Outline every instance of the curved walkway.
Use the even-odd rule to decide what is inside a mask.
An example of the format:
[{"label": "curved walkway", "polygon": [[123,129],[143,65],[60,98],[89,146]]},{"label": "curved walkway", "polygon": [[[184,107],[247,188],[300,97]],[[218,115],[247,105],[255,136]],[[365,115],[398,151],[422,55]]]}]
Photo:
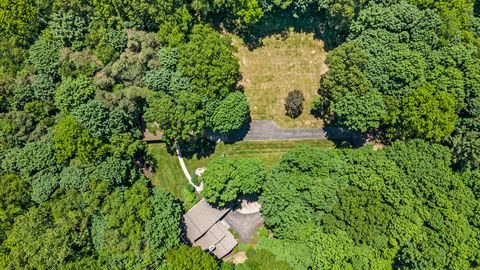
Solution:
[{"label": "curved walkway", "polygon": [[[246,141],[293,140],[318,139],[352,139],[361,140],[361,134],[335,127],[326,129],[322,128],[281,128],[272,120],[255,120],[243,128],[239,133],[242,134],[241,138],[231,138],[217,134],[212,134],[208,137],[213,141],[221,140],[225,142],[233,142],[241,140]],[[182,169],[185,176],[198,193],[203,189],[203,185],[197,186],[192,182],[191,176],[184,162],[179,146],[177,144],[176,149],[177,155]]]},{"label": "curved walkway", "polygon": [[195,189],[197,193],[200,193],[203,187],[201,186],[203,185],[197,186],[192,182],[192,178],[184,162],[181,151],[178,145],[176,145],[176,151],[179,162],[183,172],[185,176],[189,182]]}]

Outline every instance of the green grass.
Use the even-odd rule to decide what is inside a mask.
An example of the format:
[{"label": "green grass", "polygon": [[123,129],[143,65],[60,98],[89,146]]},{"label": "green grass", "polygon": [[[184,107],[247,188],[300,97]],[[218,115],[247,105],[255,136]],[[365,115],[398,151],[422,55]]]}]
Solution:
[{"label": "green grass", "polygon": [[[263,46],[250,50],[239,36],[233,36],[233,45],[239,49],[237,55],[240,61],[240,69],[242,76],[241,83],[244,87],[244,92],[250,104],[251,113],[253,120],[274,120],[279,126],[287,128],[321,127],[323,123],[310,114],[310,110],[320,84],[321,75],[327,71],[325,63],[326,53],[323,41],[315,39],[313,34],[301,33],[291,31],[278,35],[274,35],[263,38]],[[284,101],[289,92],[295,89],[300,90],[305,97],[303,114],[295,120],[285,116]]]},{"label": "green grass", "polygon": [[[232,159],[247,158],[256,158],[262,160],[265,164],[266,168],[269,169],[280,160],[285,153],[299,145],[303,144],[305,145],[327,149],[334,148],[334,144],[327,140],[292,140],[288,141],[243,141],[231,144],[218,143],[213,154],[208,157],[200,159],[194,157],[191,159],[185,159],[186,166],[191,174],[197,168],[202,167],[206,167],[213,158],[224,155]],[[189,184],[183,173],[179,164],[177,157],[169,154],[166,150],[165,143],[148,144],[148,153],[154,157],[157,163],[156,168],[152,177],[152,185],[161,187],[170,192],[183,201],[183,189]]]},{"label": "green grass", "polygon": [[194,157],[194,158],[185,161],[188,169],[193,172],[197,168],[202,167],[206,167],[207,165],[213,158],[224,155],[232,159],[247,158],[256,158],[263,161],[267,169],[269,169],[280,160],[283,155],[290,150],[301,144],[303,144],[314,147],[329,149],[334,148],[334,144],[327,140],[291,140],[287,141],[243,141],[232,144],[228,144],[220,143],[216,145],[215,153],[206,158],[198,159]]},{"label": "green grass", "polygon": [[183,189],[189,184],[183,173],[179,164],[177,157],[169,154],[166,149],[165,144],[160,143],[158,144],[149,144],[147,150],[148,148],[148,153],[154,157],[156,161],[156,167],[153,175],[151,180],[153,185],[161,187],[175,195],[179,199],[183,200]]}]

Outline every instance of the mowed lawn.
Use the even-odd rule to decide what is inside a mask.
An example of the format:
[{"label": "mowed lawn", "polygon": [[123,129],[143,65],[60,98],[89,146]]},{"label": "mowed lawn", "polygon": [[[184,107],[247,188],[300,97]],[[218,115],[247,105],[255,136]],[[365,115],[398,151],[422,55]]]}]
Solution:
[{"label": "mowed lawn", "polygon": [[[251,107],[251,112],[253,120],[275,120],[280,127],[289,128],[321,127],[323,123],[310,114],[311,106],[320,84],[321,75],[326,72],[325,60],[326,56],[323,42],[314,38],[313,34],[297,33],[290,31],[287,36],[274,35],[263,39],[263,46],[250,51],[239,37],[233,36],[233,43],[238,49],[237,55],[240,60],[240,68],[242,76],[242,84]],[[305,97],[303,114],[295,120],[285,116],[284,101],[288,93],[295,89],[302,91]]]},{"label": "mowed lawn", "polygon": [[147,149],[149,154],[155,158],[156,162],[156,166],[151,180],[153,185],[161,187],[173,194],[179,199],[183,200],[183,188],[189,184],[183,173],[177,158],[177,156],[170,155],[167,151],[164,143],[158,143],[156,144],[149,144]]},{"label": "mowed lawn", "polygon": [[[282,157],[285,153],[301,144],[326,149],[330,149],[334,148],[334,144],[330,141],[326,140],[291,140],[287,141],[243,141],[231,144],[218,143],[213,154],[208,157],[200,159],[194,158],[184,160],[190,173],[194,172],[196,168],[202,167],[206,167],[213,158],[221,156],[225,156],[233,159],[246,158],[256,158],[263,161],[267,169],[271,169]],[[166,150],[165,143],[148,144],[148,152],[157,160],[157,167],[152,177],[152,182],[154,186],[162,187],[175,195],[179,199],[183,200],[183,190],[188,184],[179,164],[177,157],[169,154]]]},{"label": "mowed lawn", "polygon": [[286,141],[242,141],[231,144],[218,143],[216,146],[215,152],[207,158],[198,159],[194,157],[191,159],[185,161],[188,169],[192,172],[197,168],[202,167],[206,167],[209,162],[215,157],[224,156],[234,159],[245,158],[256,158],[263,161],[267,169],[271,169],[278,161],[280,161],[283,155],[290,150],[301,144],[319,148],[330,149],[334,148],[334,144],[330,141],[326,140],[290,140]]}]

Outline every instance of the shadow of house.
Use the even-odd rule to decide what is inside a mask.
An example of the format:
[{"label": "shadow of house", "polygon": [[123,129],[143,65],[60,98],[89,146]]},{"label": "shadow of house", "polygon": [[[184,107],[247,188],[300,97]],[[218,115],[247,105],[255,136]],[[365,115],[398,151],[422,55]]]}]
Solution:
[{"label": "shadow of house", "polygon": [[229,225],[222,219],[230,212],[230,208],[225,208],[221,209],[215,208],[208,204],[205,199],[203,199],[190,209],[183,217],[185,232],[187,240],[194,246],[198,246],[205,250],[210,252],[219,259],[221,259],[230,253],[238,243],[232,234],[228,231]]}]

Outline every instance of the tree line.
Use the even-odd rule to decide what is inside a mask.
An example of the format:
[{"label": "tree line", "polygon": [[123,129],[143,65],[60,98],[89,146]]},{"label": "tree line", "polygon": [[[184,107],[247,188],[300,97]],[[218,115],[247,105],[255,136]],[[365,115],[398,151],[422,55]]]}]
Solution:
[{"label": "tree line", "polygon": [[480,99],[480,79],[478,72],[480,67],[479,50],[479,18],[474,15],[474,1],[362,1],[366,3],[357,5],[354,13],[345,23],[347,40],[329,53],[327,60],[329,71],[322,79],[318,97],[314,105],[315,113],[331,124],[362,132],[375,133],[380,131],[382,140],[389,142],[399,139],[404,140],[417,138],[449,145],[459,168],[479,168],[480,131],[478,127],[479,119],[478,103]]}]

